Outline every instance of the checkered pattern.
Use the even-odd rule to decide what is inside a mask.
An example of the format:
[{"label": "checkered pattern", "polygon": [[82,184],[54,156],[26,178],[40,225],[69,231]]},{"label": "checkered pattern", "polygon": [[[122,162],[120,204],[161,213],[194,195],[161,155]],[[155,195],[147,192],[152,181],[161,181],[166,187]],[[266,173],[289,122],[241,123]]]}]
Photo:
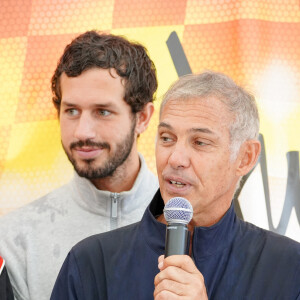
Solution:
[{"label": "checkered pattern", "polygon": [[[278,184],[278,177],[282,176],[282,165],[285,165],[285,153],[290,150],[300,150],[299,130],[300,126],[300,50],[300,11],[299,2],[292,0],[250,1],[222,0],[84,0],[25,0],[21,1],[1,0],[0,11],[0,159],[0,215],[25,204],[68,181],[72,174],[72,169],[61,148],[59,129],[56,112],[51,103],[50,80],[58,59],[62,53],[65,46],[77,35],[87,30],[96,29],[124,35],[145,45],[156,65],[159,83],[155,114],[146,133],[142,135],[139,141],[139,150],[143,153],[150,168],[155,172],[154,143],[158,118],[158,110],[161,97],[168,87],[177,77],[166,43],[171,32],[176,31],[180,39],[193,72],[199,72],[205,69],[212,69],[226,73],[245,86],[257,96],[261,117],[261,131],[264,135],[267,144],[272,186],[272,180]],[[284,189],[285,179],[282,184]]]}]

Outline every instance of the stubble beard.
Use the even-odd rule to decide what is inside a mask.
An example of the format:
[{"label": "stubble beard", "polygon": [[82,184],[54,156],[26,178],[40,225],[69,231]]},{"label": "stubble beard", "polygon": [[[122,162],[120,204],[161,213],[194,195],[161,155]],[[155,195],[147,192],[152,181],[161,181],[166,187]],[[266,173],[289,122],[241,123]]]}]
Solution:
[{"label": "stubble beard", "polygon": [[71,144],[69,148],[71,151],[67,151],[63,145],[64,150],[69,160],[73,166],[78,175],[82,177],[86,178],[90,180],[111,177],[119,166],[123,165],[128,158],[132,150],[133,145],[135,140],[135,129],[136,121],[134,117],[130,130],[126,136],[121,142],[116,145],[116,149],[107,159],[101,166],[95,166],[96,162],[96,159],[84,160],[82,161],[85,166],[80,166],[76,160],[73,156],[71,150],[78,146],[90,146],[101,147],[108,150],[108,153],[111,148],[108,143],[97,143],[90,140],[76,142]]}]

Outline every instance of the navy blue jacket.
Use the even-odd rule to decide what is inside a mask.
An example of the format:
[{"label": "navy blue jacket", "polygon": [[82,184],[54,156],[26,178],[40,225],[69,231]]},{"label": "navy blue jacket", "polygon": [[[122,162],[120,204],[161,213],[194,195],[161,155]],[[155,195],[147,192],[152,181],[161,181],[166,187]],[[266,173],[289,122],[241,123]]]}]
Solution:
[{"label": "navy blue jacket", "polygon": [[[217,299],[286,300],[300,299],[300,244],[286,237],[264,230],[237,218],[232,205],[223,218],[216,224],[210,227],[198,227],[194,229],[192,254],[196,265],[204,277],[209,299]],[[156,220],[155,216],[160,215],[164,205],[159,190],[144,214],[141,222],[109,232],[90,237],[82,241],[72,248],[63,265],[56,282],[51,296],[52,300],[82,299],[86,300],[99,299],[137,299],[148,300],[153,299],[154,283],[154,278],[158,271],[158,256],[164,253],[165,234],[166,226]]]}]

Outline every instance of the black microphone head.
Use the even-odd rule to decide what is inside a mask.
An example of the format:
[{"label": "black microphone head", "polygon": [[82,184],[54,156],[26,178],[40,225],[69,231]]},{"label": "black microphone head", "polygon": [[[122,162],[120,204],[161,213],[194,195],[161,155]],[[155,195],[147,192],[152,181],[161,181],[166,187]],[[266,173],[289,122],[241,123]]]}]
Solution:
[{"label": "black microphone head", "polygon": [[174,197],[169,200],[166,204],[164,208],[164,216],[168,224],[172,223],[176,223],[187,224],[191,221],[193,214],[193,208],[191,204],[187,199],[180,197]]}]

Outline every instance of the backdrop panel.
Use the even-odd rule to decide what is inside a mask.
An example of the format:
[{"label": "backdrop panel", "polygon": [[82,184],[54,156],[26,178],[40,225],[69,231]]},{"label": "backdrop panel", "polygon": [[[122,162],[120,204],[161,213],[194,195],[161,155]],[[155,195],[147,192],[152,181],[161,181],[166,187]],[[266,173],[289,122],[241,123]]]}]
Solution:
[{"label": "backdrop panel", "polygon": [[152,171],[155,173],[154,145],[160,99],[167,88],[178,76],[174,63],[166,43],[173,31],[178,36],[191,70],[195,73],[208,69],[224,72],[251,91],[256,96],[261,118],[261,138],[264,143],[263,156],[245,184],[239,197],[239,204],[244,218],[260,226],[271,229],[300,241],[300,185],[299,178],[300,120],[300,6],[299,0],[243,1],[221,0],[114,0],[26,0],[20,1],[2,0],[0,8],[0,163],[0,215],[20,207],[66,182],[71,178],[73,171],[61,148],[59,128],[56,112],[51,102],[50,80],[58,60],[65,46],[77,35],[88,30],[95,29],[122,35],[145,45],[156,65],[159,84],[155,106],[156,112],[146,133],[141,136],[138,145]]}]

